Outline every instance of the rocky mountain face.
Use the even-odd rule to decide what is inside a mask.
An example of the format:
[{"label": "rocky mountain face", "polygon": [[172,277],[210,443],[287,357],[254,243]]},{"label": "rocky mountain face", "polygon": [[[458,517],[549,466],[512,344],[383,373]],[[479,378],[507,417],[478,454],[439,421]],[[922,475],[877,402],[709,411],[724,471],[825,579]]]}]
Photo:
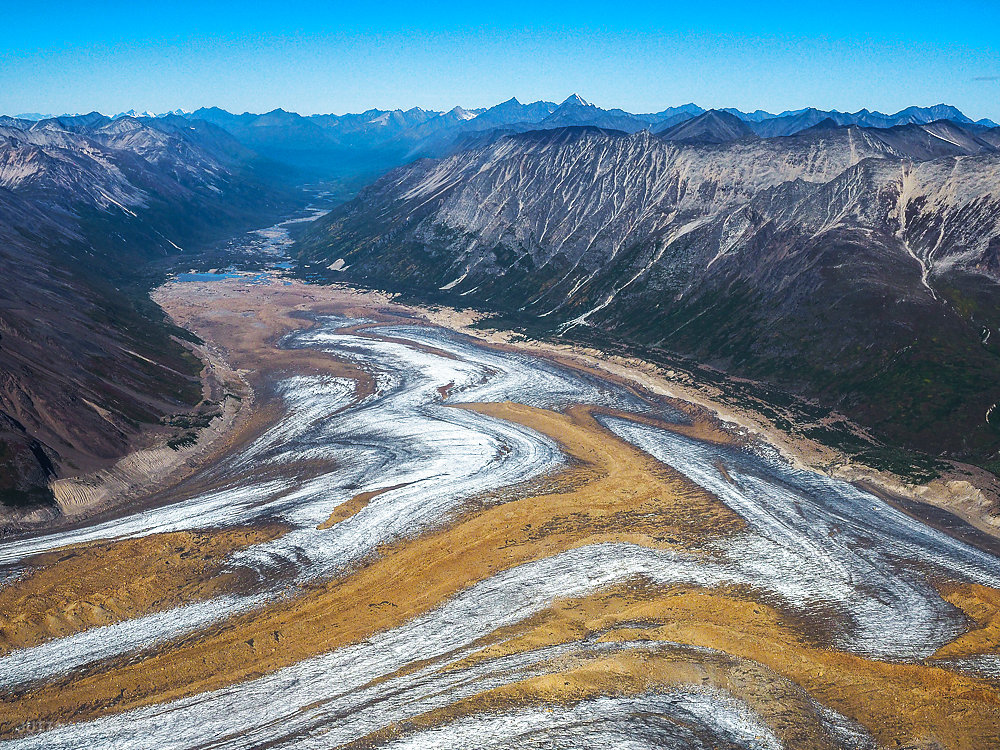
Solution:
[{"label": "rocky mountain face", "polygon": [[174,117],[151,120],[124,117],[113,120],[97,114],[32,122],[7,118],[0,122],[0,268],[3,290],[0,300],[0,517],[13,507],[28,511],[49,502],[48,480],[101,466],[123,454],[143,425],[199,401],[198,362],[170,335],[174,332],[142,292],[152,278],[148,263],[224,236],[290,206],[288,196],[268,184],[255,155],[218,127]]},{"label": "rocky mountain face", "polygon": [[[303,257],[324,265],[342,259],[347,279],[505,311],[525,322],[567,332],[594,327],[631,342],[687,354],[735,373],[765,380],[844,411],[901,445],[986,463],[996,459],[1000,441],[994,406],[1000,399],[1000,286],[1000,155],[980,128],[942,121],[877,129],[822,122],[792,137],[746,138],[715,143],[585,127],[515,134],[442,160],[424,160],[393,171],[320,222],[301,246]],[[711,117],[711,124],[732,126],[734,118]]]}]

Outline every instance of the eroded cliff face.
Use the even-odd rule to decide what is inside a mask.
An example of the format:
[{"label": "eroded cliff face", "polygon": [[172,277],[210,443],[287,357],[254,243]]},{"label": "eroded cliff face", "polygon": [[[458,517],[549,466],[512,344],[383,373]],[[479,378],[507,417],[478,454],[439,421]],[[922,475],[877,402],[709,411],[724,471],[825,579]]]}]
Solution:
[{"label": "eroded cliff face", "polygon": [[666,142],[645,132],[630,135],[586,127],[522,134],[438,162],[424,161],[396,170],[321,222],[303,244],[303,256],[325,264],[343,259],[347,278],[497,308],[552,327],[596,326],[638,343],[673,349],[743,374],[764,378],[847,410],[898,441],[938,453],[988,458],[1000,447],[999,434],[983,415],[998,400],[996,330],[999,325],[1000,157],[990,144],[953,124],[933,123],[883,131],[865,128],[818,128],[793,137],[697,146]]}]

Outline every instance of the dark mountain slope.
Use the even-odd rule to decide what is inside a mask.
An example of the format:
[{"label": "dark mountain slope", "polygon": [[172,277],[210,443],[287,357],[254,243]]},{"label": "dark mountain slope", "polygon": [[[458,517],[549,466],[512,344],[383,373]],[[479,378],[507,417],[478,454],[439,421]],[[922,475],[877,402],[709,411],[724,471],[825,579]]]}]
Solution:
[{"label": "dark mountain slope", "polygon": [[9,203],[3,212],[3,236],[0,263],[6,278],[12,282],[0,299],[0,487],[0,501],[8,505],[34,505],[47,503],[46,480],[94,468],[123,454],[143,423],[156,422],[161,415],[195,405],[200,397],[196,362],[170,338],[170,330],[158,315],[101,278],[102,274],[86,270],[71,270],[65,254],[84,252],[79,238],[67,238],[37,215],[32,236],[10,231]]},{"label": "dark mountain slope", "polygon": [[758,137],[746,123],[731,113],[718,110],[710,110],[694,118],[684,121],[656,132],[657,135],[665,140],[675,141],[679,143],[723,143],[748,138],[754,139]]},{"label": "dark mountain slope", "polygon": [[866,128],[868,132],[874,135],[898,152],[916,160],[929,160],[946,156],[958,156],[996,151],[996,145],[981,138],[975,130],[968,129],[948,120],[939,120],[931,123],[901,125],[885,129]]},{"label": "dark mountain slope", "polygon": [[1000,148],[1000,127],[994,127],[980,132],[977,134],[979,138],[997,148]]},{"label": "dark mountain slope", "polygon": [[682,145],[651,136],[580,128],[516,135],[439,162],[425,161],[394,171],[322,221],[302,244],[303,256],[326,263],[343,257],[351,279],[504,310],[553,329],[594,326],[631,341],[689,354],[733,372],[764,379],[845,410],[899,444],[986,462],[1000,449],[1000,432],[983,417],[1000,396],[996,334],[983,346],[984,331],[1000,327],[1000,178],[1000,157],[977,141],[941,142],[946,153],[963,153],[926,162],[927,133],[883,139],[866,128],[820,128],[793,137],[712,145]]},{"label": "dark mountain slope", "polygon": [[270,186],[257,170],[258,158],[226,133],[207,124],[169,118],[148,119],[88,117],[29,123],[20,127],[0,127],[0,270],[4,287],[0,299],[0,501],[5,506],[38,506],[48,502],[47,480],[99,467],[123,454],[145,424],[156,422],[165,414],[190,407],[200,399],[197,360],[170,336],[175,332],[144,293],[156,276],[148,264],[249,227],[290,207],[289,196]]}]

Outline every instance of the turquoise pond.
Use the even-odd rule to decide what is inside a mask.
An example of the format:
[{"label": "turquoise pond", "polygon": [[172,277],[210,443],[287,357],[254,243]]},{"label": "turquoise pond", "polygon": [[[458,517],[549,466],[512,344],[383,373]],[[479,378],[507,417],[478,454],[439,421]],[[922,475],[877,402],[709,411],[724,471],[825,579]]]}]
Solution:
[{"label": "turquoise pond", "polygon": [[242,274],[231,272],[193,272],[189,273],[181,273],[176,276],[177,281],[184,282],[211,281],[232,278],[239,278]]},{"label": "turquoise pond", "polygon": [[266,272],[260,272],[253,275],[248,275],[247,273],[229,272],[190,272],[177,274],[176,280],[180,282],[198,282],[213,281],[236,278],[243,278],[247,283],[254,284],[258,284],[265,283],[271,279],[270,274]]}]

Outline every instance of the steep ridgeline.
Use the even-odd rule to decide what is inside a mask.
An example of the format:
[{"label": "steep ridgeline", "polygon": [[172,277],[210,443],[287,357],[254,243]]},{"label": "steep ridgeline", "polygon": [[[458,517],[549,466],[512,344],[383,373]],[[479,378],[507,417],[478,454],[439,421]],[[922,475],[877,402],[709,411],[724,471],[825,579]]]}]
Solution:
[{"label": "steep ridgeline", "polygon": [[854,113],[840,112],[836,110],[825,111],[814,108],[806,108],[757,119],[742,113],[736,113],[739,118],[748,121],[756,133],[762,137],[774,137],[794,134],[828,120],[839,126],[853,125],[883,129],[912,124],[926,124],[937,121],[946,120],[965,126],[988,128],[997,126],[992,121],[985,119],[975,122],[953,106],[940,104],[927,107],[909,107],[890,115],[863,109]]},{"label": "steep ridgeline", "polygon": [[842,409],[902,445],[987,462],[1000,446],[1000,433],[985,415],[1000,398],[1000,332],[1000,153],[973,130],[939,122],[888,129],[824,126],[790,137],[702,145],[666,141],[649,134],[578,128],[520,134],[441,161],[426,160],[395,170],[321,221],[302,245],[302,256],[325,263],[343,259],[345,278],[509,311],[554,330],[593,325],[633,342],[678,351],[739,374],[765,379]]},{"label": "steep ridgeline", "polygon": [[258,158],[217,127],[171,117],[149,120],[94,115],[32,122],[0,118],[0,452],[0,521],[49,502],[48,480],[101,466],[123,454],[142,426],[201,399],[197,361],[174,341],[158,310],[143,295],[149,262],[256,224],[270,212],[288,209],[288,197],[265,185],[254,165]]}]

